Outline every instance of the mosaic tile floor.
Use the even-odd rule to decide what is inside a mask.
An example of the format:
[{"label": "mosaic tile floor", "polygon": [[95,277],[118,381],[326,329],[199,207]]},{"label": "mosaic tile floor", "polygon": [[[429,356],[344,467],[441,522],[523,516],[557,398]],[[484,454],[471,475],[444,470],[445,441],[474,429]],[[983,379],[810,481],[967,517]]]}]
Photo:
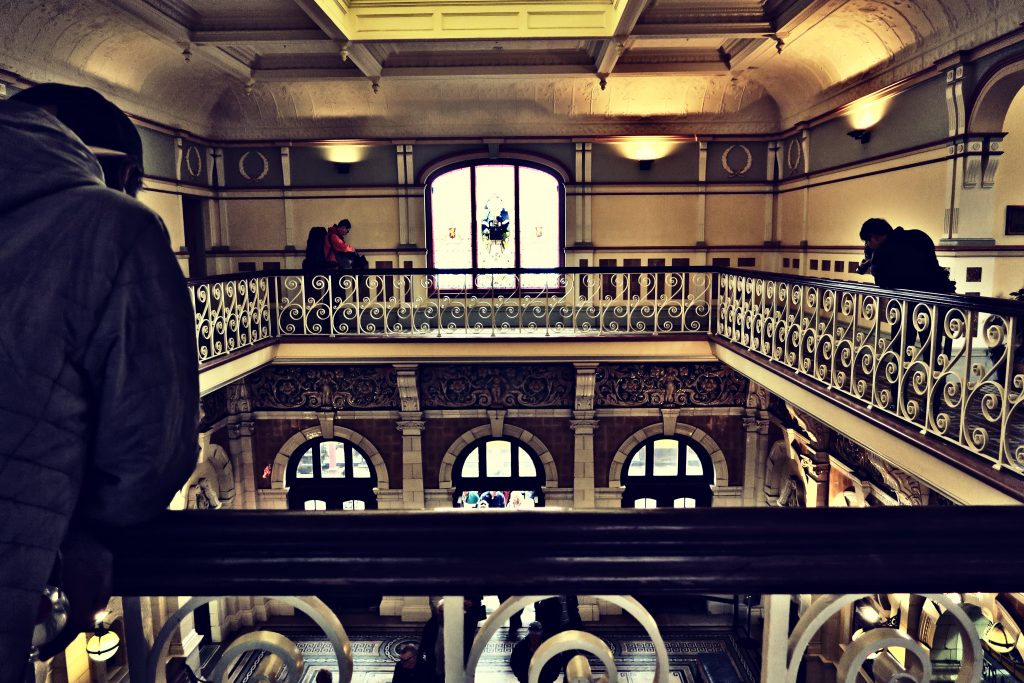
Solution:
[{"label": "mosaic tile floor", "polygon": [[[757,679],[756,672],[730,632],[711,629],[666,629],[662,632],[669,654],[671,682],[676,683],[754,683]],[[390,683],[398,648],[405,643],[418,641],[421,628],[403,625],[349,630],[354,660],[354,673],[352,683]],[[619,668],[619,683],[646,683],[652,680],[654,669],[654,653],[652,644],[642,630],[598,625],[588,629],[609,644]],[[507,629],[502,629],[489,643],[478,668],[476,679],[479,683],[517,683],[507,664],[514,642],[507,639]],[[307,666],[302,683],[310,683],[320,668],[330,669],[337,679],[336,665],[329,642],[316,634],[283,632],[299,645]],[[238,677],[235,683],[246,683],[260,658],[256,657],[245,665],[246,673]],[[591,662],[595,673],[603,673],[603,667],[593,658]]]}]

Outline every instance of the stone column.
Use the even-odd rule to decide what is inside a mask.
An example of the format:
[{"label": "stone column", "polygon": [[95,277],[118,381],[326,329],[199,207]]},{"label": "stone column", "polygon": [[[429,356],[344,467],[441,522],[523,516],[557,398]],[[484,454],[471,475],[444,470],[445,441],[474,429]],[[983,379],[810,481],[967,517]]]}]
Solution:
[{"label": "stone column", "polygon": [[600,422],[594,418],[594,411],[574,411],[574,419],[570,421],[570,426],[574,434],[574,467],[573,490],[573,509],[596,509],[595,476],[594,449],[594,434]]},{"label": "stone column", "polygon": [[745,451],[743,493],[743,505],[748,506],[758,506],[762,501],[759,492],[763,490],[765,477],[765,466],[768,454],[767,437],[770,421],[757,410],[747,408],[743,420],[743,424],[745,432]]},{"label": "stone column", "polygon": [[445,683],[463,683],[465,671],[463,663],[464,642],[463,637],[464,628],[463,609],[463,596],[444,596],[445,613],[443,625],[443,633],[438,636],[444,638]]},{"label": "stone column", "polygon": [[253,446],[252,437],[254,430],[254,422],[250,420],[243,420],[228,425],[229,446],[235,467],[236,484],[238,508],[251,510],[256,508],[255,481],[253,458]]},{"label": "stone column", "polygon": [[425,425],[421,412],[410,412],[402,411],[400,419],[396,425],[403,438],[402,461],[403,465],[402,488],[403,508],[409,510],[425,510],[425,498],[423,474],[422,435]]},{"label": "stone column", "polygon": [[765,604],[764,609],[765,615],[762,642],[761,683],[776,683],[787,680],[787,670],[790,604],[791,599],[789,595],[769,595],[764,597]]}]

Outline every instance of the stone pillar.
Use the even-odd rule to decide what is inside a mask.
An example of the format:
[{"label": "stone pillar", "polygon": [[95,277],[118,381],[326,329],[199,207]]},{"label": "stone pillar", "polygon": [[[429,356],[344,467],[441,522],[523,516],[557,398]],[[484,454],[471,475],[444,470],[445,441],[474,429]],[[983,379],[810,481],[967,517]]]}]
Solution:
[{"label": "stone pillar", "polygon": [[596,509],[594,448],[594,434],[600,421],[594,419],[594,411],[574,411],[574,419],[570,421],[570,426],[574,434],[574,467],[573,490],[573,509]]},{"label": "stone pillar", "polygon": [[762,642],[761,683],[777,683],[787,680],[787,670],[790,604],[791,600],[790,595],[769,595],[764,597],[764,624]]},{"label": "stone pillar", "polygon": [[768,454],[767,438],[770,421],[757,410],[748,408],[743,418],[743,424],[745,432],[745,450],[743,492],[743,505],[748,506],[757,506],[764,502],[759,492],[763,490],[765,481],[765,467]]},{"label": "stone pillar", "polygon": [[425,497],[423,475],[422,436],[425,425],[421,412],[403,412],[396,426],[401,433],[403,438],[402,460],[403,464],[402,471],[403,508],[409,510],[425,510]]},{"label": "stone pillar", "polygon": [[228,425],[229,446],[235,467],[236,484],[238,508],[251,510],[256,508],[255,480],[252,437],[254,430],[254,422],[250,420],[244,420]]},{"label": "stone pillar", "polygon": [[823,460],[812,461],[808,471],[807,494],[807,501],[808,507],[824,508],[829,506],[829,483],[831,467],[828,453],[821,453]]}]

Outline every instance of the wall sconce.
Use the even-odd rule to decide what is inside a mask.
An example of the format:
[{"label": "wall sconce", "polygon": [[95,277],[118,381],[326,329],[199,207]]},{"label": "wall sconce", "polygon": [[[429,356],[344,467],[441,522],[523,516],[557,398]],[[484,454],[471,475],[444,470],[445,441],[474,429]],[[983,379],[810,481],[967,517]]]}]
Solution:
[{"label": "wall sconce", "polygon": [[351,163],[339,162],[333,162],[334,170],[339,174],[345,175],[349,173],[351,169]]},{"label": "wall sconce", "polygon": [[608,138],[602,141],[609,144],[619,156],[638,162],[639,170],[650,171],[654,161],[668,156],[676,151],[683,143],[692,141],[693,138],[681,136],[628,136]]},{"label": "wall sconce", "polygon": [[91,660],[99,662],[108,660],[117,653],[121,641],[117,634],[109,630],[104,622],[109,613],[104,611],[96,614],[94,632],[86,641],[86,653]]},{"label": "wall sconce", "polygon": [[863,144],[867,144],[871,138],[871,129],[853,129],[846,134]]},{"label": "wall sconce", "polygon": [[647,171],[651,170],[654,164],[655,159],[642,159],[638,161],[638,167],[640,171]]}]

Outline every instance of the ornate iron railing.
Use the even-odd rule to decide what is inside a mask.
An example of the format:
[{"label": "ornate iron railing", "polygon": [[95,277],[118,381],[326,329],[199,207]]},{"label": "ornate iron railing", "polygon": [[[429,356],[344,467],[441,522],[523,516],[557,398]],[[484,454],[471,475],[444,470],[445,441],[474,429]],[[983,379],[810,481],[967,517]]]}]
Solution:
[{"label": "ornate iron railing", "polygon": [[729,271],[718,274],[716,335],[767,360],[778,371],[803,377],[878,413],[885,414],[988,461],[995,468],[1024,476],[1024,375],[1022,345],[1023,305],[1013,302],[983,298],[888,291],[852,283]]},{"label": "ornate iron railing", "polygon": [[[145,671],[144,681],[162,681],[169,643],[185,616],[216,598],[200,597],[178,600],[150,648],[145,639],[141,595],[316,595],[326,598],[354,595],[446,595],[446,604],[461,604],[460,595],[502,593],[521,596],[509,598],[482,623],[462,666],[463,619],[444,620],[446,681],[472,683],[481,654],[510,615],[531,602],[555,594],[592,594],[633,615],[652,642],[654,683],[669,683],[667,651],[655,618],[645,607],[663,596],[732,593],[764,595],[763,681],[796,682],[808,643],[834,615],[864,603],[878,607],[862,635],[827,631],[830,637],[845,638],[831,661],[843,683],[853,683],[876,651],[887,647],[906,648],[911,659],[884,665],[904,670],[903,680],[929,681],[932,661],[920,642],[935,629],[913,626],[929,601],[936,615],[948,612],[963,641],[959,681],[980,681],[983,656],[977,611],[993,622],[1015,618],[1013,606],[1000,612],[999,595],[1019,589],[1024,575],[1024,548],[1006,541],[1005,529],[1024,525],[1024,507],[815,509],[764,508],[587,512],[534,511],[381,513],[175,512],[142,527],[111,530],[106,537],[115,554],[114,587],[124,598],[130,673]],[[327,641],[331,667],[342,682],[349,681],[355,668],[349,638],[340,620],[320,598],[278,598],[310,617]],[[256,630],[230,642],[211,680],[219,680],[236,656],[261,651],[297,676],[306,667],[299,647],[277,633]],[[584,650],[597,657],[610,675],[616,670],[615,654],[585,630],[559,634],[530,665],[539,670],[546,656],[569,650]],[[813,602],[801,599],[797,626],[790,630],[791,595],[818,596]],[[495,566],[494,557],[517,557],[505,570]],[[920,598],[892,595],[919,591]],[[965,588],[988,593],[952,593]],[[647,596],[641,602],[626,594]]]},{"label": "ornate iron railing", "polygon": [[299,272],[225,276],[189,283],[195,306],[199,360],[203,364],[276,338],[361,336],[408,337],[553,336],[652,336],[662,334],[706,335],[745,349],[781,373],[795,375],[981,458],[996,469],[1024,477],[1024,304],[983,298],[884,290],[854,283],[711,268],[650,267],[646,268],[567,268],[554,271],[525,270],[445,271],[418,269],[306,274]]}]

